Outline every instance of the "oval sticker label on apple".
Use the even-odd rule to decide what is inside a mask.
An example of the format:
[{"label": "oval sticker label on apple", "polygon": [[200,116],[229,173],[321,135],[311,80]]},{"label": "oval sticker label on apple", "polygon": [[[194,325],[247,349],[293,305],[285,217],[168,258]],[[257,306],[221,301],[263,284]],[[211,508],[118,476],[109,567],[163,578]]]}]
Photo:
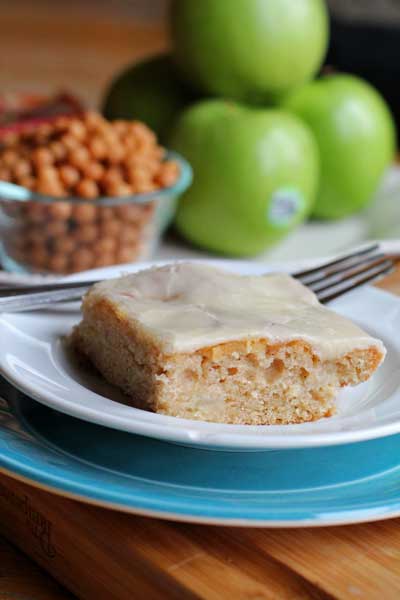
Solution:
[{"label": "oval sticker label on apple", "polygon": [[267,218],[270,224],[279,227],[284,227],[290,224],[302,210],[304,206],[304,198],[301,192],[295,188],[287,187],[276,190],[272,195],[271,200],[267,209]]}]

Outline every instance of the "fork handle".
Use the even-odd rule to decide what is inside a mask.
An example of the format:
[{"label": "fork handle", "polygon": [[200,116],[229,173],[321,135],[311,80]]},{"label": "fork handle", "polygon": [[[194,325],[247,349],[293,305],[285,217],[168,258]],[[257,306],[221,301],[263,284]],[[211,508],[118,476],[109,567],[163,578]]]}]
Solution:
[{"label": "fork handle", "polygon": [[0,299],[4,297],[13,297],[41,292],[47,292],[65,289],[71,289],[86,288],[99,282],[101,280],[88,280],[84,281],[70,281],[65,282],[65,281],[53,283],[41,283],[36,285],[20,286],[4,286],[0,287]]},{"label": "fork handle", "polygon": [[0,298],[0,313],[8,312],[9,313],[14,312],[27,311],[35,309],[43,308],[54,303],[66,301],[80,300],[89,288],[91,286],[87,285],[86,287],[80,286],[79,287],[40,292],[35,292],[27,294],[4,297]]}]

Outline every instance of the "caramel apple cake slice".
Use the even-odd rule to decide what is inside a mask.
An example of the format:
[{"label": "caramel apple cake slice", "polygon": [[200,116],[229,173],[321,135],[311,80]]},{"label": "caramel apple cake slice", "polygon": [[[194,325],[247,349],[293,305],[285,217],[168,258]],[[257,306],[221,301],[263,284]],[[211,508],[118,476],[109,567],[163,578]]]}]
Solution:
[{"label": "caramel apple cake slice", "polygon": [[256,425],[301,423],[332,415],[335,411],[335,398],[340,387],[356,385],[368,379],[382,362],[385,352],[382,342],[372,337],[346,318],[321,305],[313,293],[288,274],[271,274],[263,276],[238,275],[212,266],[199,263],[178,263],[152,268],[94,285],[83,299],[83,320],[73,331],[71,339],[78,351],[85,355],[108,381],[122,389],[130,398],[134,406],[171,416],[215,422]]}]

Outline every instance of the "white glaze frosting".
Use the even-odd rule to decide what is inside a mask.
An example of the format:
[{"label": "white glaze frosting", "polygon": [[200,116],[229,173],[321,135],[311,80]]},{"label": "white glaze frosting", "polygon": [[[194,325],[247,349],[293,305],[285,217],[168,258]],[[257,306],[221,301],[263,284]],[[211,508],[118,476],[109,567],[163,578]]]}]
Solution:
[{"label": "white glaze frosting", "polygon": [[385,352],[382,342],[373,338],[352,322],[321,305],[314,294],[291,276],[282,273],[259,276],[238,275],[209,265],[198,263],[176,263],[170,265],[149,269],[97,284],[89,291],[89,303],[103,297],[112,302],[125,317],[139,322],[158,342],[166,352],[186,352],[232,340],[265,338],[272,342],[301,339],[311,343],[316,353],[323,359],[338,357],[352,350],[375,346],[381,351]]}]

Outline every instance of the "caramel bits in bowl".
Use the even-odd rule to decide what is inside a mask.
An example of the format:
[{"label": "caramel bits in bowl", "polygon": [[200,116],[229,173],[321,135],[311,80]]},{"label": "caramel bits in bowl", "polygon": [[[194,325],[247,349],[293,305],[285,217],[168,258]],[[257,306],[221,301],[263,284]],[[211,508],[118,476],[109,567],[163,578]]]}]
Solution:
[{"label": "caramel bits in bowl", "polygon": [[0,180],[23,186],[32,192],[31,199],[25,202],[7,200],[0,195],[0,222],[3,262],[7,268],[46,273],[66,274],[92,268],[136,261],[148,256],[155,239],[161,234],[159,213],[165,216],[170,213],[178,192],[176,188],[182,174],[182,168],[190,168],[181,158],[170,159],[164,148],[158,145],[156,135],[144,124],[137,121],[107,121],[97,112],[86,112],[79,116],[60,117],[23,132],[9,134],[0,139]]}]

